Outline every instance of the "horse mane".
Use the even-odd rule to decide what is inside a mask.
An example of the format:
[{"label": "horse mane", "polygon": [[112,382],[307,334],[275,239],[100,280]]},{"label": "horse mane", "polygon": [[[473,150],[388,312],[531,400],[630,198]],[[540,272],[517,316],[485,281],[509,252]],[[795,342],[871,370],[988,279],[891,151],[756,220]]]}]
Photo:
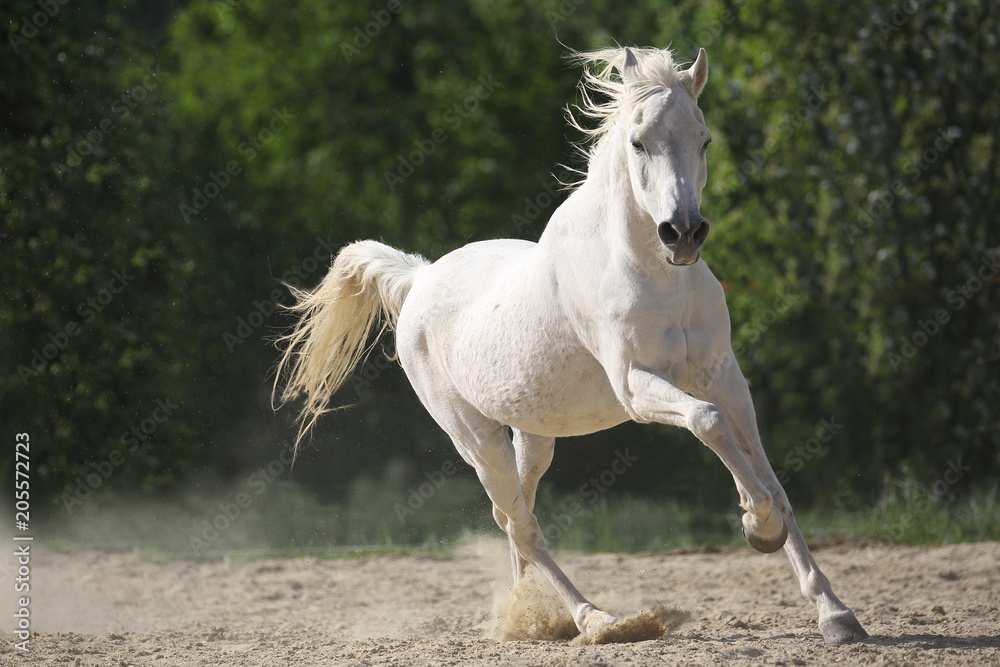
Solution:
[{"label": "horse mane", "polygon": [[[589,164],[599,141],[617,122],[621,113],[647,97],[679,83],[681,70],[670,50],[645,47],[629,47],[637,59],[636,69],[637,79],[628,86],[620,79],[624,61],[624,48],[618,46],[586,52],[571,52],[567,58],[572,64],[583,66],[584,72],[578,85],[583,104],[566,106],[566,117],[569,125],[584,134],[584,139],[575,144],[575,148]],[[565,185],[569,188],[579,187],[586,178],[586,172],[562,164],[565,169],[582,176],[579,180]],[[598,120],[596,126],[587,127],[580,121],[584,118]],[[606,97],[606,101],[595,101],[595,94]]]}]

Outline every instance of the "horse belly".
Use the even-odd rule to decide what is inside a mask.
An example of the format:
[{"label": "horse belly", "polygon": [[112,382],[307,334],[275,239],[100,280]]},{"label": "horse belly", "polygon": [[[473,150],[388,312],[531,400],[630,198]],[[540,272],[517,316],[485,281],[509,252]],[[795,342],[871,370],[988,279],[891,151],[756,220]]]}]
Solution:
[{"label": "horse belly", "polygon": [[490,348],[479,348],[488,355],[471,375],[466,389],[468,398],[483,414],[499,422],[529,433],[555,437],[586,434],[606,429],[629,419],[628,415],[616,397],[604,370],[590,354],[582,349],[563,349],[540,340],[538,345],[516,346],[497,345]]}]

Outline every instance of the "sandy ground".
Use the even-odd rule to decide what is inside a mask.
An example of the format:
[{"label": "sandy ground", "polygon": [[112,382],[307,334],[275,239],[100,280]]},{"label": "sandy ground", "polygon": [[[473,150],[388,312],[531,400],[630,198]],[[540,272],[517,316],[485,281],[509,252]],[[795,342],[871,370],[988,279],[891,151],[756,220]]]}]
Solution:
[{"label": "sandy ground", "polygon": [[[614,612],[630,613],[659,606],[686,611],[689,619],[661,640],[577,647],[564,640],[496,641],[495,635],[507,591],[505,545],[486,540],[461,545],[452,557],[381,555],[332,560],[308,558],[218,562],[160,561],[133,554],[84,553],[72,555],[36,551],[31,565],[33,638],[27,655],[14,651],[9,580],[5,584],[0,665],[239,665],[632,665],[665,664],[793,665],[859,664],[1000,665],[1000,543],[986,543],[927,548],[908,548],[854,543],[817,549],[816,556],[841,598],[853,607],[872,637],[864,643],[832,648],[822,644],[812,606],[800,597],[784,554],[762,555],[745,548],[716,552],[633,555],[559,555],[559,561],[585,594]],[[538,600],[539,615],[549,602]]]}]

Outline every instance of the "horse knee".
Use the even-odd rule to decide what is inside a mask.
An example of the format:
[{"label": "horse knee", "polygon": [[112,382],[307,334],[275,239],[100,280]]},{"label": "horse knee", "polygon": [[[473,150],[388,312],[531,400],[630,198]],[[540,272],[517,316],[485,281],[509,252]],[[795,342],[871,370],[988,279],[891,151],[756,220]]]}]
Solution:
[{"label": "horse knee", "polygon": [[713,442],[726,436],[726,421],[724,415],[715,405],[708,403],[699,403],[687,416],[687,428],[703,442]]}]

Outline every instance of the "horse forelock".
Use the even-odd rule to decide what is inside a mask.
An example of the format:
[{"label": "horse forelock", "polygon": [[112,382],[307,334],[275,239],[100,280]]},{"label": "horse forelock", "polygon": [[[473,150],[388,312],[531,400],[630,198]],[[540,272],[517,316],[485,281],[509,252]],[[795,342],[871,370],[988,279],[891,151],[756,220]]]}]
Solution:
[{"label": "horse forelock", "polygon": [[[672,52],[668,49],[629,47],[636,58],[635,78],[626,85],[621,76],[626,52],[620,46],[587,52],[574,52],[569,57],[571,62],[584,66],[584,72],[579,85],[582,103],[567,108],[567,122],[586,136],[577,146],[589,163],[597,143],[616,124],[622,113],[648,97],[680,83],[681,68],[674,60]],[[581,122],[582,118],[595,119],[598,125],[586,128]],[[568,184],[572,187],[579,186],[585,179],[587,173],[574,170],[583,177],[577,182]],[[597,101],[596,96],[603,97],[605,101]]]}]

